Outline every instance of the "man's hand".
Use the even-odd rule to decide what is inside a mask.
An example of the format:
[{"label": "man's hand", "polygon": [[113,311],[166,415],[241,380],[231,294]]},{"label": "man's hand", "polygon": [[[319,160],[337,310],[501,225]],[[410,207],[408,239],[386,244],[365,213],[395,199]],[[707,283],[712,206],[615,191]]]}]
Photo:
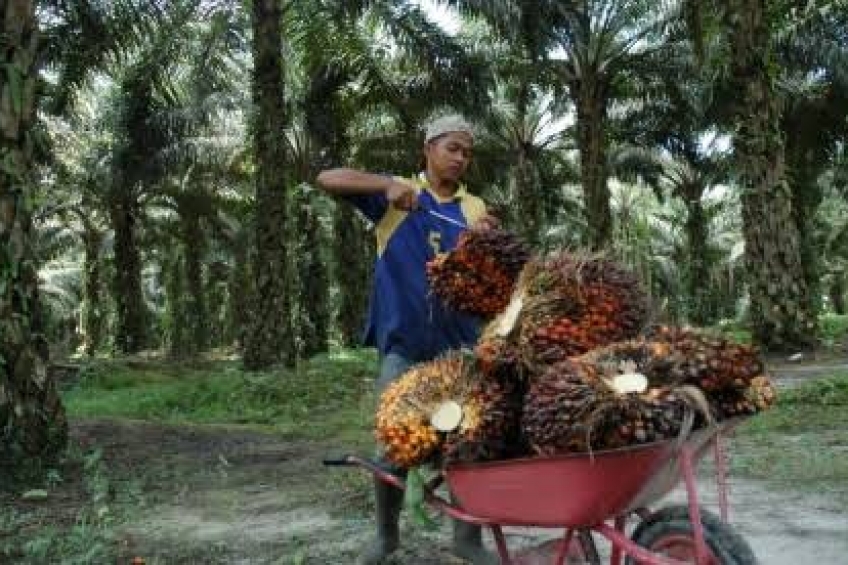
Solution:
[{"label": "man's hand", "polygon": [[392,179],[386,189],[385,192],[386,197],[391,205],[398,209],[409,211],[416,209],[418,206],[418,192],[414,186],[404,182]]},{"label": "man's hand", "polygon": [[496,229],[501,227],[501,221],[495,216],[489,213],[487,213],[475,221],[471,227],[475,229],[483,230]]}]

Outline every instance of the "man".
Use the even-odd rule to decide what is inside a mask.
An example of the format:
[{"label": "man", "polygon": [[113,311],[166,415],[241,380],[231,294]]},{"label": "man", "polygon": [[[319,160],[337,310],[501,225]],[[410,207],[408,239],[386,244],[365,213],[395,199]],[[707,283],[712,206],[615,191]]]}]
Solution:
[{"label": "man", "polygon": [[[468,193],[460,180],[471,162],[474,138],[472,127],[461,117],[453,115],[434,120],[427,126],[424,143],[425,169],[414,178],[393,177],[347,169],[326,170],[318,175],[317,183],[322,189],[351,203],[375,224],[378,252],[365,343],[376,347],[381,355],[381,366],[376,388],[381,391],[414,363],[430,360],[451,349],[473,346],[478,336],[479,319],[447,309],[429,290],[425,267],[427,262],[438,254],[453,249],[464,227],[487,219],[485,204],[481,199]],[[378,529],[376,538],[362,554],[359,564],[381,564],[399,545],[398,521],[404,493],[375,478],[375,494]],[[454,521],[454,554],[475,564],[497,563],[496,559],[482,548],[480,527]]]}]

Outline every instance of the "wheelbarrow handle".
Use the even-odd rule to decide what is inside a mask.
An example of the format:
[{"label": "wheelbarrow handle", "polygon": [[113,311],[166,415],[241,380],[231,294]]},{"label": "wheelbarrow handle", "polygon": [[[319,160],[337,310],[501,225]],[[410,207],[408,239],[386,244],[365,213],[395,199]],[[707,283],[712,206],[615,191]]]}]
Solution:
[{"label": "wheelbarrow handle", "polygon": [[321,463],[325,466],[352,466],[357,464],[352,462],[349,455],[338,457],[332,458],[324,458]]},{"label": "wheelbarrow handle", "polygon": [[326,466],[358,466],[368,471],[380,480],[389,484],[401,490],[405,490],[406,484],[404,480],[386,469],[377,462],[373,460],[350,454],[339,457],[329,458],[325,458],[322,463]]},{"label": "wheelbarrow handle", "polygon": [[[424,495],[426,502],[437,509],[453,518],[474,524],[492,526],[497,524],[495,522],[466,513],[459,507],[434,492],[444,479],[440,475],[430,480],[425,486]],[[392,485],[401,490],[405,490],[406,484],[404,480],[388,471],[376,461],[354,455],[349,454],[339,457],[332,457],[323,459],[323,464],[327,466],[354,466],[363,468],[371,473],[380,480]]]}]

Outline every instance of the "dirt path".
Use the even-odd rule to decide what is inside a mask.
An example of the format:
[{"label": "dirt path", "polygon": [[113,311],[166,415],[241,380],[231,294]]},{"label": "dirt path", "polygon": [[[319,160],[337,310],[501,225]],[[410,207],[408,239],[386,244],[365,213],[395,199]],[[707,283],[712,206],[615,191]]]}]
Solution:
[{"label": "dirt path", "polygon": [[837,372],[848,372],[848,354],[840,358],[835,358],[819,361],[807,361],[796,363],[789,362],[785,360],[776,360],[768,363],[768,369],[778,386],[783,388],[797,386],[820,377],[831,375]]},{"label": "dirt path", "polygon": [[[350,564],[371,530],[366,476],[345,469],[324,469],[318,461],[333,449],[328,445],[283,442],[277,436],[221,428],[177,427],[138,422],[91,420],[73,424],[73,437],[84,447],[100,447],[121,491],[129,486],[136,494],[136,505],[131,522],[120,530],[121,563],[128,563],[134,555],[144,556],[148,565],[171,564]],[[733,523],[745,535],[763,565],[797,565],[814,556],[818,563],[848,563],[848,516],[826,495],[776,491],[754,481],[737,480],[732,483]],[[394,563],[418,565],[446,565],[462,563],[448,556],[447,542],[450,538],[449,524],[444,523],[441,531],[427,533],[405,524],[405,546]],[[512,531],[509,539],[516,547],[537,542],[546,535],[542,532]],[[703,480],[701,490],[706,505],[716,508],[713,481]]]}]

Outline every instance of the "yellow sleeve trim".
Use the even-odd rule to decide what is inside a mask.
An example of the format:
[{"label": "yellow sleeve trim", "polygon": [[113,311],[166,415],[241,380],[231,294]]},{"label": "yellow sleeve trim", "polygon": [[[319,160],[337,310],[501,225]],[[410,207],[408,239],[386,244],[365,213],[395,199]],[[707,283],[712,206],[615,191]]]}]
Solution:
[{"label": "yellow sleeve trim", "polygon": [[398,209],[390,205],[378,224],[375,229],[375,233],[377,242],[377,251],[378,255],[382,255],[388,244],[389,240],[398,227],[408,215],[407,211]]},{"label": "yellow sleeve trim", "polygon": [[466,193],[460,200],[460,207],[468,225],[470,226],[481,218],[486,215],[487,211],[485,203],[481,198]]},{"label": "yellow sleeve trim", "polygon": [[[377,251],[378,255],[382,255],[387,246],[390,239],[399,226],[407,216],[408,212],[404,210],[400,210],[389,204],[385,213],[376,226],[375,232],[377,243]],[[420,187],[415,184],[414,180],[408,179],[401,177],[394,177],[394,180],[408,184],[420,191]]]}]

